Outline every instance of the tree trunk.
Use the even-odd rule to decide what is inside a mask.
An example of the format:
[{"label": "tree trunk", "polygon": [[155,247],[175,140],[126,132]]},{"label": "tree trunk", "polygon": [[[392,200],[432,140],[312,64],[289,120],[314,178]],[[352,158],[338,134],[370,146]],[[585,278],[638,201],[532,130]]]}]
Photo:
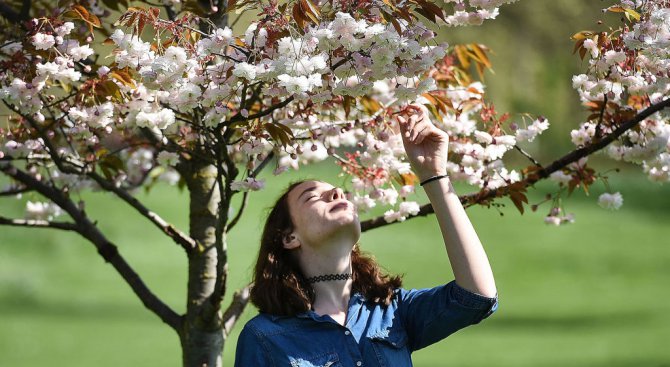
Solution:
[{"label": "tree trunk", "polygon": [[[216,244],[216,225],[219,220],[221,196],[217,182],[217,170],[215,166],[200,162],[195,159],[186,164],[186,170],[179,170],[186,181],[190,196],[189,221],[190,234],[197,244],[197,248],[189,256],[187,311],[180,335],[184,367],[222,367],[222,354],[225,341],[224,323],[219,303],[211,303],[208,298],[214,292],[217,276],[217,268],[218,252]],[[224,10],[225,1],[217,0],[218,10],[210,20],[219,28],[227,26],[228,16]],[[226,245],[224,233],[220,246],[223,251]],[[224,277],[222,286],[224,290],[226,286]],[[227,213],[229,208],[221,208]]]},{"label": "tree trunk", "polygon": [[221,199],[216,181],[217,173],[215,166],[192,161],[187,166],[185,178],[190,196],[189,220],[190,234],[197,242],[197,248],[188,257],[188,273],[187,310],[180,335],[184,367],[218,367],[222,365],[222,354],[224,342],[224,334],[220,307],[214,307],[208,297],[213,293],[216,279],[217,252],[215,231],[217,221],[219,220],[218,207]]}]

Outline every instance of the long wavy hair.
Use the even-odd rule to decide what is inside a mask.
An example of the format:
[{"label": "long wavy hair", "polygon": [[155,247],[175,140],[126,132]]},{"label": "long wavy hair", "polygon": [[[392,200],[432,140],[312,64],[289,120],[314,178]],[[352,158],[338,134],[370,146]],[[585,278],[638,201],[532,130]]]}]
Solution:
[{"label": "long wavy hair", "polygon": [[[291,316],[310,310],[315,298],[314,290],[307,281],[300,268],[297,257],[288,249],[284,249],[283,238],[294,230],[294,225],[289,210],[288,195],[291,190],[305,181],[300,181],[291,184],[279,198],[271,210],[266,220],[261,240],[260,248],[254,271],[253,284],[250,293],[251,301],[261,312],[276,315],[286,315]],[[351,257],[353,276],[352,292],[360,292],[366,299],[376,303],[387,305],[391,302],[394,290],[402,285],[402,276],[392,276],[383,272],[372,256],[362,253],[357,243],[353,248]]]}]

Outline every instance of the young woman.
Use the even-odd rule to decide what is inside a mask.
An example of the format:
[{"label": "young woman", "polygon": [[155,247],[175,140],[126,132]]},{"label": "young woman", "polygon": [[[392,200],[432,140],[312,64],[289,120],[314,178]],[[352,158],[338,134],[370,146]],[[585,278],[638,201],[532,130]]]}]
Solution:
[{"label": "young woman", "polygon": [[401,279],[382,273],[373,259],[361,254],[357,244],[361,231],[357,213],[340,189],[321,181],[304,181],[291,185],[279,199],[268,216],[255,269],[251,301],[261,312],[245,325],[238,340],[235,367],[276,366],[334,367],[339,366],[412,366],[411,352],[432,344],[469,325],[477,324],[496,310],[498,297],[491,267],[481,243],[446,175],[448,135],[431,124],[423,109],[418,106],[409,106],[408,113],[397,118],[408,158],[429,198],[440,226],[455,280],[433,288],[408,290],[401,288]]}]

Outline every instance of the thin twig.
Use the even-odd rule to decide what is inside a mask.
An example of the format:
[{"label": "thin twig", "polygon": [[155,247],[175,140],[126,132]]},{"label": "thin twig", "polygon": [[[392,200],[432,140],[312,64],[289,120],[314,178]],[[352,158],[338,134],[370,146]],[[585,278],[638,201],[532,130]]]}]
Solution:
[{"label": "thin twig", "polygon": [[249,177],[255,178],[267,165],[274,157],[276,152],[272,151],[271,151],[257,167],[250,173]]},{"label": "thin twig", "polygon": [[77,231],[77,227],[75,223],[61,222],[57,222],[45,220],[35,219],[17,219],[7,218],[0,215],[0,225],[5,225],[21,227],[40,228],[48,228],[59,229],[69,231]]},{"label": "thin twig", "polygon": [[137,199],[122,188],[118,187],[95,172],[90,172],[86,174],[105,190],[112,192],[132,207],[143,216],[150,220],[154,225],[171,238],[176,243],[182,247],[187,253],[193,251],[197,246],[196,241],[173,225],[169,223],[156,213],[150,210]]},{"label": "thin twig", "polygon": [[[240,207],[234,218],[231,221],[227,228],[228,231],[232,230],[233,227],[237,224],[241,217],[248,203],[249,191],[244,191],[242,201]],[[249,175],[249,177],[255,178],[267,165],[274,157],[275,153],[272,150],[268,155]]]},{"label": "thin twig", "polygon": [[165,20],[158,18],[160,19],[156,19],[157,22],[162,23],[166,23],[170,25],[176,25],[176,26],[184,28],[197,33],[203,36],[207,37],[210,36],[206,33],[189,26],[182,24],[177,24],[172,22],[172,21]]},{"label": "thin twig", "polygon": [[535,165],[541,167],[541,165],[540,163],[521,148],[517,145],[514,145],[514,148],[527,158]]},{"label": "thin twig", "polygon": [[44,107],[48,108],[56,105],[61,103],[74,96],[80,91],[76,90],[75,91],[64,97],[60,99],[45,105]]},{"label": "thin twig", "polygon": [[600,139],[601,134],[602,130],[601,128],[608,100],[607,94],[605,94],[603,104],[600,111],[599,120],[596,126],[595,137],[595,139]]},{"label": "thin twig", "polygon": [[233,299],[231,303],[223,314],[222,319],[224,332],[226,336],[229,335],[236,322],[239,320],[250,299],[250,290],[253,284],[248,284],[248,285],[234,293]]},{"label": "thin twig", "polygon": [[232,219],[227,227],[227,230],[230,231],[233,229],[240,219],[247,205],[248,201],[249,192],[248,190],[243,193],[242,201],[238,210],[238,211],[233,219]]},{"label": "thin twig", "polygon": [[7,196],[12,196],[23,193],[32,191],[34,191],[29,188],[25,187],[23,188],[19,188],[9,189],[4,191],[0,191],[0,197]]}]

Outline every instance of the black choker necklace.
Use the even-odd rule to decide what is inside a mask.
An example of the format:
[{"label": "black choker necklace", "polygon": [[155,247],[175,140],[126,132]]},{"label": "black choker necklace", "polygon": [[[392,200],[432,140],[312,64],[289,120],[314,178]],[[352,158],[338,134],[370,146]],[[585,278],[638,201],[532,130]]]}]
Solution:
[{"label": "black choker necklace", "polygon": [[353,275],[349,273],[343,273],[341,274],[331,274],[315,276],[310,278],[307,278],[307,282],[310,283],[314,283],[324,281],[345,280],[350,279]]}]

